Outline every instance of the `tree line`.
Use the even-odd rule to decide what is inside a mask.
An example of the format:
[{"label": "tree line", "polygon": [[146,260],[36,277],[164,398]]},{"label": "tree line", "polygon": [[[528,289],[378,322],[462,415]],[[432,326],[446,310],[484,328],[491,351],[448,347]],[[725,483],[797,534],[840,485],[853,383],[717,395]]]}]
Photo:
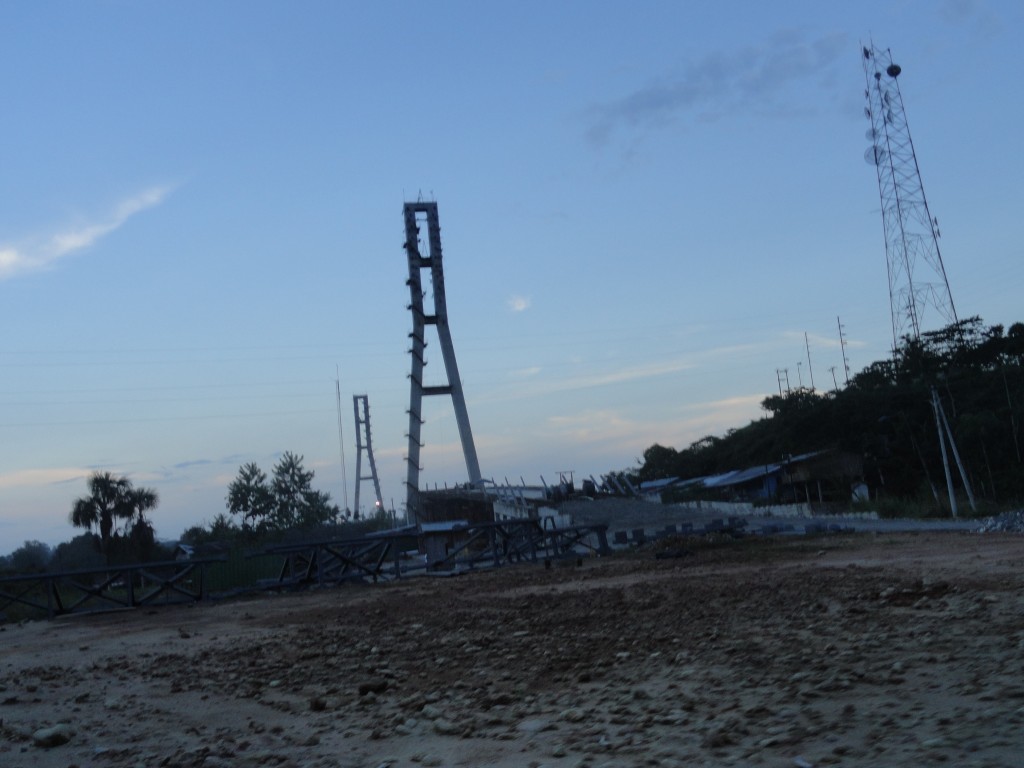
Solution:
[{"label": "tree line", "polygon": [[668,478],[700,478],[732,470],[778,462],[796,454],[829,449],[853,453],[863,457],[865,479],[875,499],[908,502],[942,511],[945,480],[935,414],[932,408],[932,389],[938,393],[974,492],[991,507],[1019,504],[1024,497],[1024,467],[1021,424],[1024,419],[1024,324],[986,326],[979,317],[972,317],[914,338],[904,338],[891,358],[872,363],[853,376],[846,387],[831,392],[802,387],[764,398],[761,405],[766,415],[720,436],[706,435],[682,450],[655,444],[646,449],[639,466],[629,473],[638,481]]},{"label": "tree line", "polygon": [[332,502],[330,493],[313,489],[314,471],[304,468],[302,456],[286,451],[276,463],[268,476],[255,462],[242,465],[236,477],[228,487],[226,502],[227,512],[217,515],[208,526],[194,526],[183,533],[182,542],[199,545],[215,541],[245,540],[250,543],[276,540],[288,533],[304,535],[343,523],[352,516]]},{"label": "tree line", "polygon": [[[37,541],[29,541],[6,557],[0,557],[0,572],[27,573],[55,570],[91,569],[114,565],[172,559],[175,555],[173,546],[157,541],[150,514],[159,504],[159,496],[154,489],[135,486],[129,478],[106,472],[95,472],[87,479],[88,493],[72,502],[69,521],[75,528],[85,529],[84,533],[56,547]],[[254,547],[289,536],[340,535],[340,526],[352,527],[352,515],[332,502],[330,494],[313,488],[314,471],[305,469],[303,456],[286,451],[276,463],[268,476],[256,463],[243,464],[227,490],[226,511],[216,515],[210,523],[190,527],[182,535],[181,542],[197,546],[218,542],[227,545],[241,544]],[[374,519],[357,524],[358,529],[387,526],[381,512]]]}]

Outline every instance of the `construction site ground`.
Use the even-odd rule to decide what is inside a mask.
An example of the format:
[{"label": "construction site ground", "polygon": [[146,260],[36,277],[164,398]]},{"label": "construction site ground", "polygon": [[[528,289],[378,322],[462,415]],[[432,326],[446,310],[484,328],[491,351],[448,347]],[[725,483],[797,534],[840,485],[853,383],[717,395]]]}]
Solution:
[{"label": "construction site ground", "polygon": [[0,765],[7,767],[180,766],[408,767],[413,766],[871,766],[896,765],[1021,766],[1024,744],[1024,540],[1020,534],[920,533],[846,533],[803,537],[674,539],[608,557],[514,566],[449,577],[419,577],[378,585],[351,584],[302,593],[263,594],[222,602],[69,617],[0,627]]}]

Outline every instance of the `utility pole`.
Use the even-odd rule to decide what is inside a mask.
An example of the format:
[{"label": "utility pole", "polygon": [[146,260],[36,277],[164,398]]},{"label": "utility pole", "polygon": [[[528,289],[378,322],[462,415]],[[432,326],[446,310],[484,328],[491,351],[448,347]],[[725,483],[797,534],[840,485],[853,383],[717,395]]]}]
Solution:
[{"label": "utility pole", "polygon": [[805,332],[805,345],[811,385],[812,392],[815,388],[813,374],[813,370],[812,366],[809,345],[809,341],[807,332]]},{"label": "utility pole", "polygon": [[340,453],[342,480],[343,506],[345,513],[349,511],[348,503],[347,482],[347,475],[342,424],[340,384],[340,370],[336,365],[336,377],[335,381],[336,385],[337,411]]},{"label": "utility pole", "polygon": [[846,342],[844,336],[844,327],[840,321],[839,315],[837,316],[837,322],[843,362],[845,374],[845,382],[848,387],[849,385],[849,363],[846,351]]}]

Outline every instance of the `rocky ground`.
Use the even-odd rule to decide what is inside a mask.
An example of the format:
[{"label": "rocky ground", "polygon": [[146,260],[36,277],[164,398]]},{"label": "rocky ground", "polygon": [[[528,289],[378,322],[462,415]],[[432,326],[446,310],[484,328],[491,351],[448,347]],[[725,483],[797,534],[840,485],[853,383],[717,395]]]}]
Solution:
[{"label": "rocky ground", "polygon": [[681,540],[656,545],[682,557],[656,559],[654,549],[577,562],[519,566],[448,578],[419,577],[388,585],[355,586],[186,607],[93,615],[3,627],[0,633],[0,765],[7,767],[166,766],[406,767],[411,766],[865,766],[901,765],[1020,766],[1024,747],[1024,539],[1019,534],[852,534],[703,544]]}]

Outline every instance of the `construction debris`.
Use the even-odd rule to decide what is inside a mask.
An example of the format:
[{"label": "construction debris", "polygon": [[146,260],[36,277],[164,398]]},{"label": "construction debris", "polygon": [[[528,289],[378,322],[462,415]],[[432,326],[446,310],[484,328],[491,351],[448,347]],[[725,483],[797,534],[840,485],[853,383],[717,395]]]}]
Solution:
[{"label": "construction debris", "polygon": [[980,533],[999,532],[1005,532],[1024,533],[1024,509],[1004,513],[997,516],[986,518],[976,530]]}]

